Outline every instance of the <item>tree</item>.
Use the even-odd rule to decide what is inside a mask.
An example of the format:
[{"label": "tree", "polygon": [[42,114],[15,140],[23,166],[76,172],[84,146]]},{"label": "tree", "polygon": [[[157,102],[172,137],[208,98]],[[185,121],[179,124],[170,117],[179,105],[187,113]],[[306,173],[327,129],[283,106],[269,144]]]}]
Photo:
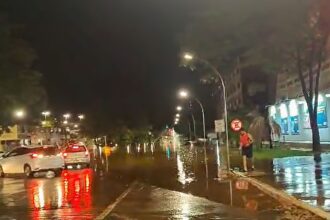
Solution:
[{"label": "tree", "polygon": [[[265,74],[276,74],[284,70],[299,75],[302,89],[308,108],[313,138],[313,151],[317,153],[321,150],[319,132],[317,124],[317,117],[318,99],[319,89],[319,80],[322,70],[322,65],[326,57],[327,47],[329,36],[330,10],[329,1],[323,0],[259,1],[255,0],[247,1],[224,1],[217,2],[198,15],[187,28],[180,38],[183,50],[190,49],[215,64],[225,74],[231,73],[235,62],[240,57],[242,67],[247,66],[259,66]],[[306,72],[308,77],[303,77]]]},{"label": "tree", "polygon": [[29,111],[30,116],[31,115],[38,113],[44,108],[46,97],[46,93],[41,84],[41,75],[38,71],[34,70],[33,66],[37,58],[35,51],[26,41],[22,39],[22,29],[19,25],[14,26],[9,24],[5,16],[0,15],[0,110],[0,125],[5,127],[14,123],[13,118],[13,111],[18,108],[24,108]]}]

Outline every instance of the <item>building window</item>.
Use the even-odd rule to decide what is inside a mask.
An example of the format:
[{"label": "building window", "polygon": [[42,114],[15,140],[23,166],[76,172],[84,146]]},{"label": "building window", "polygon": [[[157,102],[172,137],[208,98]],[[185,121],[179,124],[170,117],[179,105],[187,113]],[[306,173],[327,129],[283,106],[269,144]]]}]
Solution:
[{"label": "building window", "polygon": [[269,114],[274,121],[276,118],[276,110],[275,106],[271,106],[269,109]]},{"label": "building window", "polygon": [[[326,101],[322,95],[319,95],[318,99],[319,105],[318,103],[317,116],[317,123],[319,128],[327,128],[328,126],[327,109],[327,105]],[[308,104],[304,103],[303,111],[304,115],[304,128],[311,128],[310,123],[310,119],[307,105]]]},{"label": "building window", "polygon": [[282,103],[280,106],[280,110],[281,122],[281,126],[282,134],[284,135],[288,135],[289,131],[288,116],[288,110],[286,104]]},{"label": "building window", "polygon": [[291,100],[289,104],[290,123],[290,133],[293,135],[298,135],[300,133],[299,126],[299,121],[298,114],[299,116],[298,110],[298,106],[296,100]]}]

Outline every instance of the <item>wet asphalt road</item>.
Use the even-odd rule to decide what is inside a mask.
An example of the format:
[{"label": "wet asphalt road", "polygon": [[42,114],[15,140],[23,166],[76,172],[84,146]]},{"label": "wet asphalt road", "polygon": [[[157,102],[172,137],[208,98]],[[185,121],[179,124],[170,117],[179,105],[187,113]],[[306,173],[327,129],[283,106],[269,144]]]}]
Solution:
[{"label": "wet asphalt road", "polygon": [[[235,210],[230,212],[238,216],[254,216],[246,219],[256,218],[269,220],[277,216],[275,209],[279,204],[242,180],[225,180],[221,181],[215,180],[218,172],[218,165],[222,159],[217,156],[218,148],[209,146],[206,153],[209,162],[205,164],[205,153],[203,147],[195,147],[167,144],[156,147],[146,145],[125,147],[120,149],[108,156],[98,154],[99,150],[95,150],[93,158],[94,163],[91,169],[64,171],[61,176],[52,179],[40,178],[27,179],[21,178],[4,178],[0,180],[0,219],[93,219],[100,214],[108,205],[112,203],[135,181],[139,182],[140,188],[136,188],[120,203],[108,219],[130,219],[126,216],[125,218],[115,217],[116,213],[121,216],[133,214],[137,219],[147,219],[143,213],[153,213],[162,210],[159,218],[149,218],[153,219],[189,219],[197,217],[191,215],[193,210],[201,210],[195,215],[202,216],[201,213],[211,209],[216,220],[229,215],[227,210]],[[178,204],[188,204],[187,201],[192,201],[193,207],[190,212],[185,205],[180,208]],[[213,208],[203,209],[197,207],[204,207],[207,202]],[[159,209],[166,204],[166,211]],[[172,216],[170,210],[177,210]],[[205,216],[197,219],[212,218]],[[188,195],[186,200],[181,199]],[[150,207],[155,207],[152,211]]]}]

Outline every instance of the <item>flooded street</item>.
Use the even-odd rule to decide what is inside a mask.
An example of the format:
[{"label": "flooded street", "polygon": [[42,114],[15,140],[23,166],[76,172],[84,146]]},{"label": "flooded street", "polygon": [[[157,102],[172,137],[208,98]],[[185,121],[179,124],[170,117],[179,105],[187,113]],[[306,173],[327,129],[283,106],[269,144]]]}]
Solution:
[{"label": "flooded street", "polygon": [[159,147],[149,146],[131,146],[119,149],[108,156],[96,155],[93,159],[94,163],[91,169],[64,171],[61,176],[52,179],[40,178],[28,179],[18,178],[7,178],[1,179],[0,204],[1,219],[95,219],[108,206],[114,202],[129,187],[132,182],[138,182],[138,187],[134,188],[112,213],[110,219],[123,219],[119,216],[136,216],[140,219],[148,219],[147,215],[155,217],[150,219],[160,219],[172,217],[176,219],[188,219],[197,217],[203,219],[213,217],[217,219],[224,217],[231,219],[275,219],[278,215],[277,211],[278,203],[241,179],[227,179],[220,181],[216,179],[218,172],[218,164],[222,158],[217,157],[219,150],[215,147],[208,147],[206,154],[209,163],[205,164],[205,153],[203,147],[182,146],[178,144]]},{"label": "flooded street", "polygon": [[311,205],[320,207],[329,212],[330,212],[330,183],[329,179],[330,171],[330,154],[321,154],[321,162],[315,162],[313,156],[290,157],[275,159],[273,161],[264,161],[258,165],[271,174],[260,178],[262,180],[280,188],[299,199]]}]

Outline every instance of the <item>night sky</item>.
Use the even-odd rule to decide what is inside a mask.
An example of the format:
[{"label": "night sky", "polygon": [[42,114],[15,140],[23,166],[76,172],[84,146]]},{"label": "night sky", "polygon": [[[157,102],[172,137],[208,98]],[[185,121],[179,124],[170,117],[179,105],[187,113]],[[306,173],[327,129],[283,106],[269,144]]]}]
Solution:
[{"label": "night sky", "polygon": [[8,14],[11,22],[25,25],[25,37],[37,51],[39,58],[35,66],[44,76],[44,83],[48,93],[50,111],[60,113],[68,111],[73,113],[83,112],[89,117],[102,123],[111,123],[116,120],[122,120],[130,126],[136,126],[142,123],[151,123],[157,127],[172,122],[174,106],[177,104],[176,91],[182,85],[191,88],[199,84],[198,78],[179,66],[179,50],[178,35],[185,27],[192,15],[200,9],[202,1],[182,0],[82,0],[59,1],[7,0],[4,5],[4,11]]}]

